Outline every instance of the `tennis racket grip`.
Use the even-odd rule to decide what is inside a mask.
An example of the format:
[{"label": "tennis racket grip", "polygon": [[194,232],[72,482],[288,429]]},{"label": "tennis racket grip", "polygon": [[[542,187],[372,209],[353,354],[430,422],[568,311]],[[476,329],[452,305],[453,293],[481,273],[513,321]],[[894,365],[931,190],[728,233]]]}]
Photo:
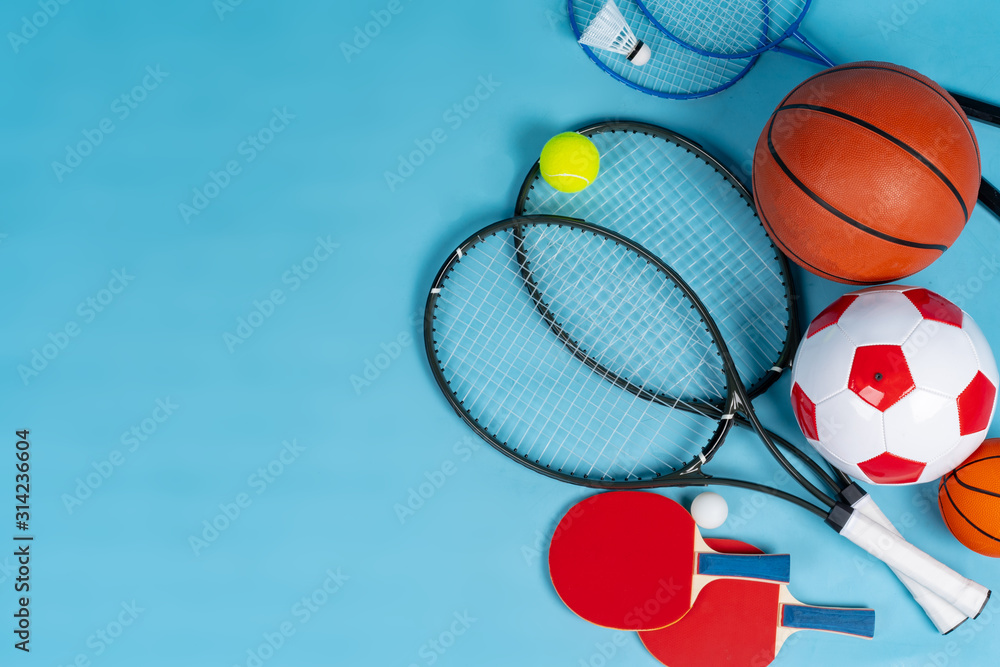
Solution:
[{"label": "tennis racket grip", "polygon": [[790,582],[790,556],[786,554],[762,554],[758,555],[707,553],[699,553],[697,561],[697,574],[716,577],[752,579],[773,582],[786,583]]},{"label": "tennis racket grip", "polygon": [[[963,623],[968,617],[943,599],[909,577],[893,569],[894,573],[908,590],[913,598],[922,608],[940,633],[947,634]],[[895,534],[899,535],[899,532],[881,510],[870,495],[862,491],[863,495],[859,499],[852,503],[853,508]]]},{"label": "tennis racket grip", "polygon": [[985,123],[1000,127],[1000,107],[950,91],[949,93],[962,108],[966,115]]},{"label": "tennis racket grip", "polygon": [[875,612],[871,609],[832,608],[803,605],[784,604],[782,608],[781,623],[782,627],[795,630],[811,630],[841,633],[870,639],[874,636],[875,626]]},{"label": "tennis racket grip", "polygon": [[1000,217],[1000,192],[985,178],[981,178],[980,188],[978,195],[979,202],[986,206],[994,215]]},{"label": "tennis racket grip", "polygon": [[847,504],[837,503],[827,520],[839,533],[891,567],[896,571],[914,580],[955,607],[962,613],[973,618],[979,615],[990,597],[990,590],[966,578],[909,543],[898,535],[888,530],[859,511],[855,511]]}]

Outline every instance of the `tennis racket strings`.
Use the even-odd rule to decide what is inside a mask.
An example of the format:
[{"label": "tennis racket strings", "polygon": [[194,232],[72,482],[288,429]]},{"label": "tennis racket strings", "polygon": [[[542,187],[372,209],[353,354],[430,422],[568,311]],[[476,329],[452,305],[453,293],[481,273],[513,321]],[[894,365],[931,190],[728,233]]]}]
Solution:
[{"label": "tennis racket strings", "polygon": [[[713,318],[719,324],[750,396],[762,392],[790,361],[799,329],[791,295],[794,290],[788,276],[788,264],[772,245],[750,206],[720,206],[734,191],[749,201],[749,194],[719,162],[693,142],[664,128],[628,121],[611,121],[578,130],[592,139],[602,152],[602,177],[586,190],[571,195],[553,190],[540,176],[537,165],[527,174],[514,213],[554,213],[591,220],[635,238],[677,269],[690,285],[698,285]],[[834,480],[797,447],[772,432],[770,438],[808,467],[832,490],[865,515],[890,530],[895,529],[870,497],[838,471]],[[966,615],[897,571],[897,573],[941,633],[948,633],[967,619]],[[726,289],[717,292],[708,265],[714,261],[719,275],[728,277]],[[690,482],[697,474],[687,470],[684,474],[657,480],[657,484]],[[732,421],[736,426],[753,427],[738,415]],[[700,188],[688,186],[688,180],[708,185]],[[797,498],[784,498],[812,511]],[[754,489],[775,495],[775,489]],[[649,223],[663,219],[670,224]]]},{"label": "tennis racket strings", "polygon": [[[553,477],[592,486],[647,486],[709,482],[699,469],[719,447],[733,421],[711,402],[698,403],[694,398],[706,387],[716,388],[719,369],[727,377],[725,411],[742,410],[776,461],[818,500],[824,497],[779,452],[757,419],[716,325],[700,300],[671,268],[625,237],[578,220],[536,216],[505,221],[486,228],[462,244],[441,269],[428,298],[425,341],[434,376],[456,410],[485,439],[512,458]],[[796,503],[825,519],[837,532],[929,590],[967,616],[977,616],[990,596],[989,590],[965,578],[909,544],[880,521],[842,502],[822,500],[823,508],[786,493],[744,481],[713,478],[711,482],[758,489]],[[627,348],[636,327],[650,327],[664,350],[644,351],[651,359],[636,358]],[[605,345],[599,352],[587,351],[582,345]],[[554,292],[542,294],[539,284],[547,284]],[[523,246],[535,248],[530,260]],[[684,471],[678,466],[693,453]],[[649,377],[636,391],[631,386]]]},{"label": "tennis racket strings", "polygon": [[594,142],[601,155],[601,174],[594,184],[579,193],[561,193],[550,186],[540,176],[537,164],[527,177],[514,214],[518,215],[549,214],[579,218],[622,234],[654,253],[679,273],[705,303],[722,332],[738,370],[752,396],[758,394],[775,377],[771,370],[788,364],[794,343],[793,314],[790,304],[791,288],[784,259],[773,245],[754,210],[750,194],[727,169],[689,140],[665,129],[635,122],[608,122],[580,130]]},{"label": "tennis racket strings", "polygon": [[[699,412],[698,405],[724,401],[725,375],[713,339],[683,293],[662,274],[615,240],[551,218],[532,223],[525,218],[483,230],[478,240],[464,245],[443,270],[431,295],[433,316],[432,359],[439,379],[468,423],[488,439],[502,444],[506,453],[575,479],[613,482],[650,480],[701,462],[702,453],[729,426]],[[670,402],[685,402],[688,411],[674,409]]]}]

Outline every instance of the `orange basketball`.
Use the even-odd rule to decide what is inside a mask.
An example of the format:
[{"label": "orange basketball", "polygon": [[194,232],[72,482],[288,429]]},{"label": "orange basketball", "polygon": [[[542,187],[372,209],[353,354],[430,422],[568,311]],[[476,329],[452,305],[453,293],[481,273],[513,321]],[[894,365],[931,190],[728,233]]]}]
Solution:
[{"label": "orange basketball", "polygon": [[892,282],[923,269],[940,256],[959,236],[976,202],[980,181],[979,153],[973,130],[958,103],[936,83],[915,71],[890,63],[862,62],[833,67],[803,82],[782,101],[767,123],[756,146],[752,185],[759,215],[774,243],[797,264],[818,275],[844,283],[865,284]]},{"label": "orange basketball", "polygon": [[989,439],[964,462],[953,471],[942,478],[939,487],[939,506],[946,525],[952,533],[963,545],[980,554],[992,557],[1000,557],[1000,439]]}]

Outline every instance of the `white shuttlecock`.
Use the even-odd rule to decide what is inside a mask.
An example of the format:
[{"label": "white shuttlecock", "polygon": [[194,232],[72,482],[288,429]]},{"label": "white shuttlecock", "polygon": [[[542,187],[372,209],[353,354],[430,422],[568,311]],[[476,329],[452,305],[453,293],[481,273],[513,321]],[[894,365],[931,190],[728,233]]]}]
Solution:
[{"label": "white shuttlecock", "polygon": [[613,0],[608,0],[599,11],[584,31],[579,41],[581,44],[625,55],[634,65],[641,66],[647,63],[651,56],[651,49],[642,41],[637,39]]}]

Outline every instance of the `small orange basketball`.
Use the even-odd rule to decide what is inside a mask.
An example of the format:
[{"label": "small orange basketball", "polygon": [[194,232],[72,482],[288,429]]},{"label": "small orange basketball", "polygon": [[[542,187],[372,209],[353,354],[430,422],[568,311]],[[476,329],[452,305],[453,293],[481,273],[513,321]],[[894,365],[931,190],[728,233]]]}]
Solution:
[{"label": "small orange basketball", "polygon": [[958,103],[937,84],[917,72],[891,63],[859,62],[831,68],[806,80],[786,97],[771,116],[757,143],[753,171],[753,191],[759,215],[774,243],[796,263],[815,274],[844,283],[869,284],[892,282],[923,269],[936,259],[958,238],[976,202],[980,181],[979,151],[972,127]]},{"label": "small orange basketball", "polygon": [[1000,557],[1000,439],[988,439],[970,457],[953,471],[942,478],[939,487],[939,506],[946,525],[955,537],[966,547],[985,556]]}]

